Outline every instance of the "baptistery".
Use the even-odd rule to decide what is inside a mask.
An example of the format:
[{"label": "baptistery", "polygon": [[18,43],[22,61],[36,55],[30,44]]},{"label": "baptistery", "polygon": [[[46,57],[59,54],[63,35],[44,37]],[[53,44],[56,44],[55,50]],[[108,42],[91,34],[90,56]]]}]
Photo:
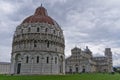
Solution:
[{"label": "baptistery", "polygon": [[42,6],[41,6],[36,9],[34,14],[30,16],[23,20],[23,22],[17,26],[15,31],[14,33],[12,45],[11,62],[12,62],[11,67],[11,74],[48,74],[64,74],[65,72],[65,54],[64,56],[65,43],[64,38],[63,31],[60,26],[54,19],[49,16],[48,15],[47,10]]}]

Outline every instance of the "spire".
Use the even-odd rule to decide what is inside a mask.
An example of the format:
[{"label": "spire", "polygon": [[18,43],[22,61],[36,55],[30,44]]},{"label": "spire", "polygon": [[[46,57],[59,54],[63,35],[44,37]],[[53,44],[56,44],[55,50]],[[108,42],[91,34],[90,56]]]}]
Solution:
[{"label": "spire", "polygon": [[42,4],[41,2],[41,6],[42,8]]},{"label": "spire", "polygon": [[88,47],[87,45],[85,51],[87,52],[91,52],[89,48]]},{"label": "spire", "polygon": [[86,49],[88,49],[88,46],[86,46]]}]

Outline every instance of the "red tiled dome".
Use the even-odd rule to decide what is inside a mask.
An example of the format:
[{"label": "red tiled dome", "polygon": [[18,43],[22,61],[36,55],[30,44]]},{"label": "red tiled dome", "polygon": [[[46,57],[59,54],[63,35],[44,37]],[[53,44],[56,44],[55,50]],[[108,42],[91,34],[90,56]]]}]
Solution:
[{"label": "red tiled dome", "polygon": [[35,12],[34,15],[28,17],[21,23],[36,23],[38,22],[43,23],[41,22],[50,24],[54,25],[54,20],[50,17],[48,16],[47,11],[44,7],[40,6],[42,7],[38,7]]}]

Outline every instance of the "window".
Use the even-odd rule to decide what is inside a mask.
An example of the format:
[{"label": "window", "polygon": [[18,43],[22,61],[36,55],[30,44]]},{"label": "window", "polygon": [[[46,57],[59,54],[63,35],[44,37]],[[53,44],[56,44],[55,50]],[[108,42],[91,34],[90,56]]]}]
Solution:
[{"label": "window", "polygon": [[30,26],[28,29],[28,32],[32,31],[31,30]]},{"label": "window", "polygon": [[45,31],[46,33],[48,30],[48,28],[46,28]]},{"label": "window", "polygon": [[55,64],[57,64],[57,57],[55,57]]},{"label": "window", "polygon": [[37,47],[37,41],[34,41],[34,47]]},{"label": "window", "polygon": [[53,33],[55,34],[56,33],[54,29]]},{"label": "window", "polygon": [[36,62],[39,63],[39,56],[37,56],[37,58]]},{"label": "window", "polygon": [[29,61],[29,57],[27,55],[26,59],[26,63],[30,62]]},{"label": "window", "polygon": [[49,48],[49,40],[47,43],[47,48]]},{"label": "window", "polygon": [[63,61],[63,57],[61,55],[61,61]]},{"label": "window", "polygon": [[55,48],[55,51],[57,51],[57,48]]},{"label": "window", "polygon": [[21,33],[23,33],[23,29],[21,29]]},{"label": "window", "polygon": [[39,30],[41,29],[37,28],[37,32],[41,31]]},{"label": "window", "polygon": [[46,63],[49,63],[49,57],[47,57]]},{"label": "window", "polygon": [[60,36],[60,32],[58,32],[58,36]]}]

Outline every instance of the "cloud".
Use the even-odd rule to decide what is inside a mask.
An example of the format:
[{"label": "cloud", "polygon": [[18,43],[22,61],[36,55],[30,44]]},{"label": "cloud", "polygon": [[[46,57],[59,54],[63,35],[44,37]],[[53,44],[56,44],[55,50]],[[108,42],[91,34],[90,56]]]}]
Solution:
[{"label": "cloud", "polygon": [[113,56],[113,61],[114,61],[113,65],[117,67],[120,66],[120,61],[119,63],[120,59],[120,52],[119,54],[120,50],[117,54],[116,51]]},{"label": "cloud", "polygon": [[[1,1],[0,2],[1,6],[0,4],[0,11],[2,11],[2,15],[4,12],[4,15],[8,14],[12,14],[15,10],[15,7],[11,4],[7,2]],[[0,12],[0,14],[1,14],[1,13]]]},{"label": "cloud", "polygon": [[0,61],[4,62],[8,61],[6,62],[10,62],[10,60],[11,54],[10,56],[11,52],[11,47],[9,45],[8,47],[5,45],[0,45],[0,54],[1,58],[0,56]]}]

